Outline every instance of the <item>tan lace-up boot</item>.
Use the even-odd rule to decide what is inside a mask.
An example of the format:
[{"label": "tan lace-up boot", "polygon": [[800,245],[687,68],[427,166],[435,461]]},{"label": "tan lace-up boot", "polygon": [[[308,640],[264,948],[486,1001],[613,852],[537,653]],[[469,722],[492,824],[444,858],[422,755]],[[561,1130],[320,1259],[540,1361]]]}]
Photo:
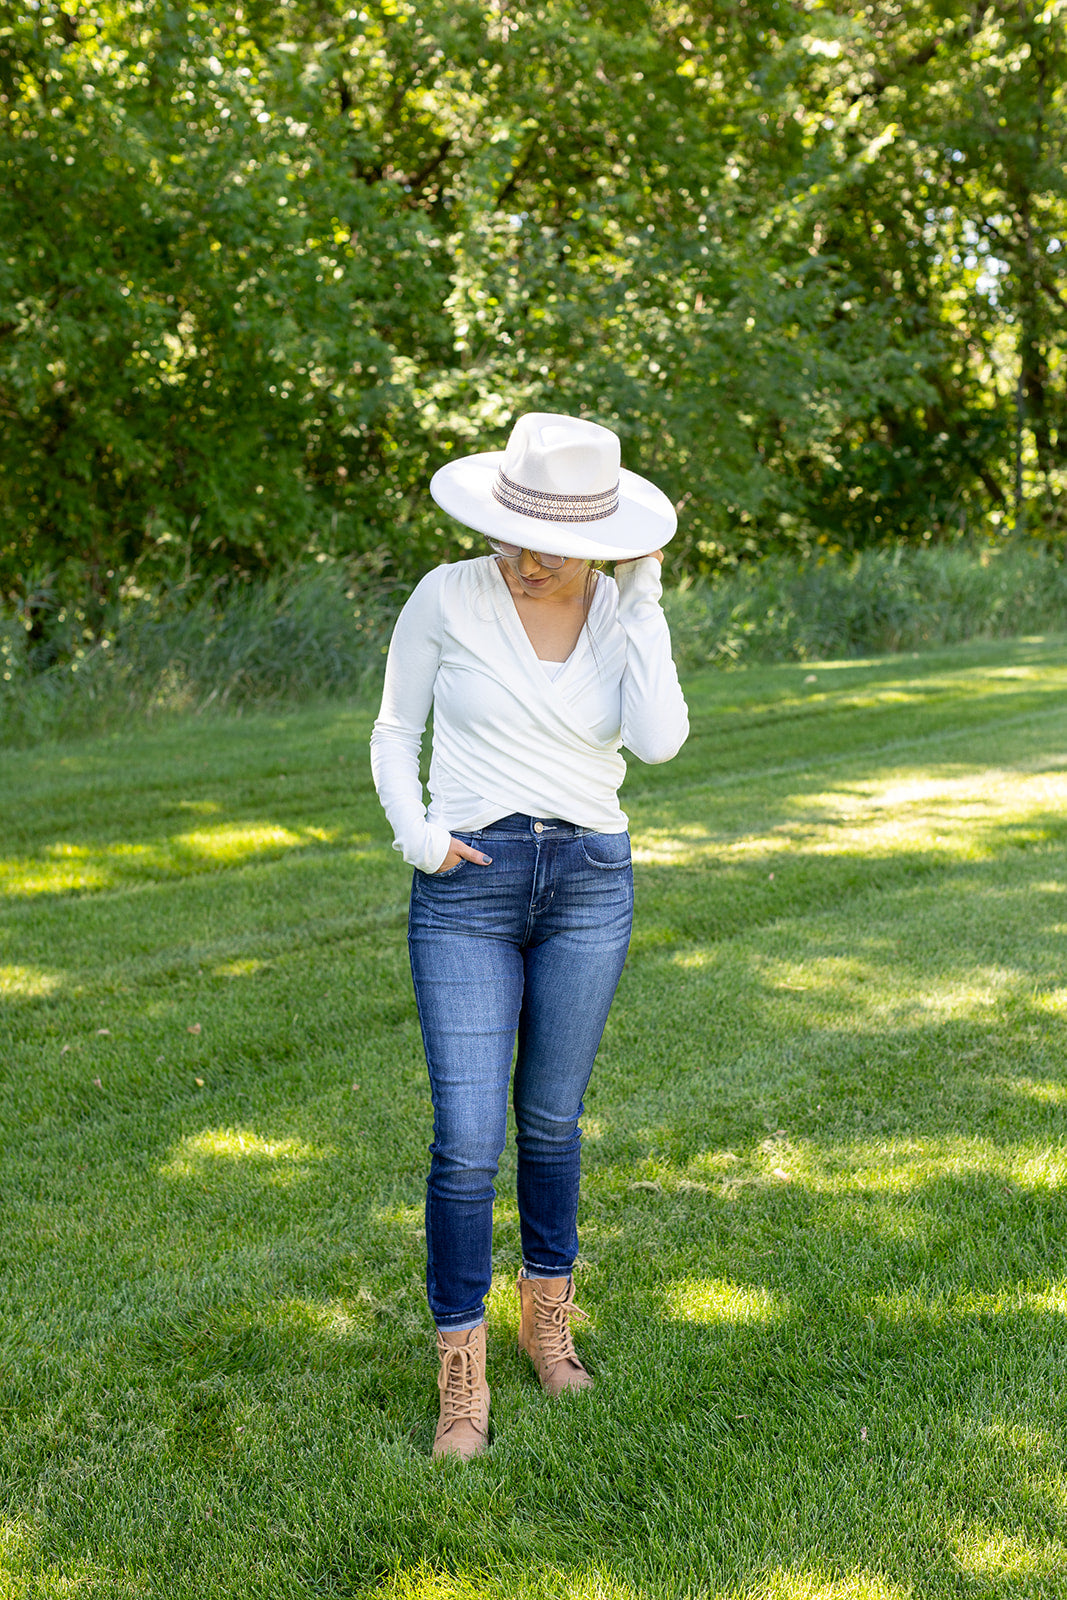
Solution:
[{"label": "tan lace-up boot", "polygon": [[440,1414],[432,1452],[434,1457],[453,1455],[465,1460],[481,1453],[487,1448],[490,1398],[485,1376],[486,1358],[486,1335],[484,1322],[473,1329],[456,1332],[437,1331],[437,1345],[440,1361],[438,1384],[440,1392]]},{"label": "tan lace-up boot", "polygon": [[587,1316],[574,1303],[573,1279],[569,1276],[549,1279],[526,1278],[520,1275],[518,1284],[521,1312],[519,1347],[530,1357],[543,1388],[551,1395],[593,1387],[593,1380],[582,1364],[575,1350],[570,1323],[572,1318]]}]

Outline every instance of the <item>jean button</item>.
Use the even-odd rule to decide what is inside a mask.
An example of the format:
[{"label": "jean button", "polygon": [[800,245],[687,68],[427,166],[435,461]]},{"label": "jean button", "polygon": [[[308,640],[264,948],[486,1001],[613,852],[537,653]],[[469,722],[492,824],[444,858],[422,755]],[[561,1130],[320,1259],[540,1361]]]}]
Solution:
[{"label": "jean button", "polygon": [[540,821],[535,821],[533,826],[535,833],[541,834],[544,830],[544,824]]}]

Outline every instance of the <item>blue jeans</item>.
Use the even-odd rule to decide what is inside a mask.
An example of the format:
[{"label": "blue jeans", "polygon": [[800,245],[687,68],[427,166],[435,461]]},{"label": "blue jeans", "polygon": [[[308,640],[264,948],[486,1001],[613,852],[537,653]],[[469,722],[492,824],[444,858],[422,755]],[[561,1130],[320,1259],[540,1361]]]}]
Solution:
[{"label": "blue jeans", "polygon": [[576,1257],[582,1101],[627,951],[632,921],[633,889],[628,834],[599,834],[556,820],[538,820],[516,814],[459,837],[493,858],[490,867],[464,861],[443,874],[414,873],[408,926],[411,966],[431,1085],[435,1121],[426,1209],[428,1299],[437,1327],[456,1331],[480,1323],[491,1281],[494,1181],[506,1137],[507,1097],[517,1037],[513,1095],[517,1128],[518,1200],[524,1268],[533,1276],[569,1275]]}]

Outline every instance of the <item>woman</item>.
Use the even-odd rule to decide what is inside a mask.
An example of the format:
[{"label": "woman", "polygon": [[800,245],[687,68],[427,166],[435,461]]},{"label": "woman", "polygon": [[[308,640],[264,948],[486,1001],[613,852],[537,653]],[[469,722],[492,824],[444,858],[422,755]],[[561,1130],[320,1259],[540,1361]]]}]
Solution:
[{"label": "woman", "polygon": [[[674,509],[659,489],[620,468],[619,440],[603,426],[563,416],[531,413],[516,422],[506,449],[449,463],[434,476],[430,492],[447,513],[487,536],[491,554],[433,570],[418,584],[399,617],[390,647],[382,705],[370,743],[375,784],[404,859],[414,867],[409,926],[411,966],[431,1085],[435,1117],[426,1213],[428,1299],[438,1331],[440,1414],[433,1454],[470,1457],[487,1445],[489,1398],[485,1377],[484,1299],[491,1285],[493,1182],[504,1143],[513,1049],[522,1256],[520,1344],[551,1394],[591,1386],[571,1338],[582,1100],[627,950],[632,916],[631,848],[616,794],[625,772],[621,743],[646,763],[669,760],[688,736],[688,723],[660,604],[660,548],[676,530]],[[434,718],[428,813],[419,776],[419,748],[431,706]],[[615,583],[591,569],[599,558],[618,561]]]}]

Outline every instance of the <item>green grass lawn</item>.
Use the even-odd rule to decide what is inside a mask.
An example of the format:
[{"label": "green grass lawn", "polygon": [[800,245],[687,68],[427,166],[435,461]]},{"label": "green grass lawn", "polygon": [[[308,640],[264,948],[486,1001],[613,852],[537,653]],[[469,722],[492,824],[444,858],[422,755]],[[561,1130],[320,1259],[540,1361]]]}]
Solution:
[{"label": "green grass lawn", "polygon": [[501,1173],[489,1346],[495,1442],[469,1467],[430,1464],[436,1368],[422,1285],[422,1205],[430,1110],[403,941],[408,872],[393,851],[368,778],[366,707],[176,722],[153,731],[6,756],[0,775],[0,1018],[3,1185],[0,1596],[279,1597],[380,1595],[398,1600],[651,1600],[673,1595],[842,1600],[1067,1595],[1067,963],[1067,640],[967,646],[913,657],[708,674],[689,681],[694,736],[674,764],[632,768],[626,791],[639,866],[636,936],[588,1099],[579,1283],[593,1393],[550,1403],[515,1350],[518,1235],[510,1152]]}]

